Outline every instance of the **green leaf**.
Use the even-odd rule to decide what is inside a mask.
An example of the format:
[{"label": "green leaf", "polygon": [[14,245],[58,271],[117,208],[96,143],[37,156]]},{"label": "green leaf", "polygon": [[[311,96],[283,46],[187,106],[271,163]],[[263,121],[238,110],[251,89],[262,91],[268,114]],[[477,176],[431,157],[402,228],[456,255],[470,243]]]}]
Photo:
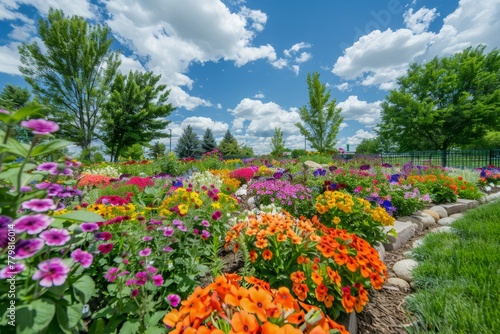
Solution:
[{"label": "green leaf", "polygon": [[83,307],[82,304],[75,304],[67,306],[63,305],[63,303],[58,303],[56,306],[56,314],[58,322],[61,328],[71,330],[76,327],[82,316],[82,311]]},{"label": "green leaf", "polygon": [[119,325],[126,319],[126,316],[122,315],[118,317],[113,317],[108,323],[104,329],[101,333],[116,333],[116,330]]},{"label": "green leaf", "polygon": [[89,334],[100,334],[104,333],[103,331],[106,325],[105,320],[101,318],[100,318],[93,321],[92,324],[89,329]]},{"label": "green leaf", "polygon": [[166,310],[164,311],[158,311],[153,314],[148,322],[148,325],[151,326],[158,325],[158,324],[164,317],[168,312]]},{"label": "green leaf", "polygon": [[11,115],[11,118],[19,122],[28,116],[29,116],[37,112],[42,108],[40,105],[35,105],[37,106],[27,106],[19,109]]},{"label": "green leaf", "polygon": [[56,308],[54,302],[49,299],[40,299],[33,301],[28,305],[19,306],[16,311],[16,318],[23,321],[16,321],[17,329],[18,333],[24,333],[28,334],[42,332],[47,328],[54,316]]},{"label": "green leaf", "polygon": [[95,284],[91,277],[87,275],[84,275],[74,282],[72,286],[74,293],[79,299],[79,300],[82,304],[86,304],[94,293],[95,289]]},{"label": "green leaf", "polygon": [[84,210],[80,210],[78,211],[74,211],[67,214],[60,215],[53,217],[57,219],[70,220],[77,222],[103,222],[104,220],[101,216],[93,212]]},{"label": "green leaf", "polygon": [[125,322],[119,332],[119,334],[132,334],[139,333],[140,323],[138,319],[132,319]]},{"label": "green leaf", "polygon": [[164,334],[165,332],[165,327],[160,327],[154,326],[156,327],[150,327],[143,333],[146,334]]},{"label": "green leaf", "polygon": [[54,151],[55,150],[61,149],[73,144],[74,143],[64,140],[60,139],[56,139],[51,141],[37,145],[31,152],[31,156],[36,156]]}]

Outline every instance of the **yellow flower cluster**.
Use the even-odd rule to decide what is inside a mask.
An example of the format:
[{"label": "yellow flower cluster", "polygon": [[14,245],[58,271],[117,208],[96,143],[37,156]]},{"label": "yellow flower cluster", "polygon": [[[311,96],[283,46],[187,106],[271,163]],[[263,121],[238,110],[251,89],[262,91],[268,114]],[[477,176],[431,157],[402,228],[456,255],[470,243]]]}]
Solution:
[{"label": "yellow flower cluster", "polygon": [[137,216],[145,214],[142,212],[138,212],[135,205],[131,203],[124,205],[117,205],[115,206],[111,205],[99,204],[95,204],[89,205],[86,209],[87,211],[91,211],[96,213],[100,215],[105,219],[109,220],[117,217],[118,216],[129,216],[131,220],[136,220]]},{"label": "yellow flower cluster", "polygon": [[222,192],[223,191],[227,190],[224,188],[229,188],[227,192],[233,193],[240,187],[241,183],[241,181],[237,179],[230,177],[230,174],[231,170],[227,169],[222,169],[220,170],[210,170],[211,173],[217,176],[220,176],[223,182],[223,186],[221,188]]},{"label": "yellow flower cluster", "polygon": [[372,210],[371,215],[374,221],[378,222],[384,225],[385,226],[390,226],[394,225],[395,219],[394,217],[390,216],[384,208],[380,207],[376,207],[376,208]]},{"label": "yellow flower cluster", "polygon": [[316,198],[316,209],[320,214],[324,214],[332,209],[337,208],[345,213],[352,213],[353,209],[354,203],[352,196],[348,194],[336,191],[326,191],[324,194],[320,195]]},{"label": "yellow flower cluster", "polygon": [[186,215],[190,208],[195,207],[193,208],[199,207],[204,203],[197,192],[190,191],[189,193],[185,188],[177,188],[172,195],[168,197],[162,202],[160,214],[163,216],[169,216],[173,214],[169,209],[178,205],[179,213],[182,215]]}]

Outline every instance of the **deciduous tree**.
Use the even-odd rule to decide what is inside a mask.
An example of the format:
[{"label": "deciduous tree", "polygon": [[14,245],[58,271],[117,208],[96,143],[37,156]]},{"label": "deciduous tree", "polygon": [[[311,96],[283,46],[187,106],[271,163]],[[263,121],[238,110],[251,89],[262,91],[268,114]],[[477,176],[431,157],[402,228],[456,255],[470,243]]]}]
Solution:
[{"label": "deciduous tree", "polygon": [[285,151],[285,142],[283,138],[283,134],[281,130],[281,128],[275,128],[275,133],[273,137],[271,139],[271,146],[272,152],[271,150],[271,155],[276,156],[281,156]]}]

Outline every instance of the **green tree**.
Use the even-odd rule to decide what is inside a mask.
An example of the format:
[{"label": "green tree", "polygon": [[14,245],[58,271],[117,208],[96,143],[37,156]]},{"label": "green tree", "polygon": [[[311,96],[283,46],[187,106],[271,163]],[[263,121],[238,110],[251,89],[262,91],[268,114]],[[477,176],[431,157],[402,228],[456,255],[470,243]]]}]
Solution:
[{"label": "green tree", "polygon": [[41,103],[51,107],[52,117],[60,126],[59,135],[74,142],[83,149],[87,149],[94,138],[96,128],[100,121],[100,115],[102,107],[108,96],[109,88],[120,64],[118,54],[110,51],[113,39],[109,38],[110,28],[99,25],[90,25],[83,17],[75,16],[67,18],[61,10],[55,10],[50,8],[47,20],[39,19],[38,33],[44,45],[41,47],[35,42],[28,44],[23,43],[19,48],[20,60],[22,64],[19,68],[26,82],[31,86],[33,93],[39,97]]},{"label": "green tree", "polygon": [[129,147],[137,143],[145,145],[156,138],[165,138],[169,135],[163,131],[170,122],[164,119],[175,109],[167,102],[169,93],[164,85],[159,85],[160,75],[156,76],[151,72],[144,73],[136,71],[130,71],[128,75],[118,74],[111,87],[111,94],[109,100],[104,106],[102,114],[102,120],[100,138],[109,150],[111,161],[117,161],[124,148]]},{"label": "green tree", "polygon": [[239,155],[246,157],[253,157],[255,155],[252,147],[245,145],[243,145],[239,150]]},{"label": "green tree", "polygon": [[219,148],[218,146],[219,151],[224,155],[222,156],[236,155],[240,154],[240,149],[237,141],[235,137],[231,134],[230,130],[227,130],[223,138],[219,144]]},{"label": "green tree", "polygon": [[498,128],[500,104],[500,59],[498,50],[494,50],[487,54],[484,53],[485,46],[469,48],[451,57],[435,58],[424,64],[412,63],[406,75],[398,80],[399,88],[390,92],[382,104],[382,115],[378,132],[381,140],[396,143],[400,151],[421,150],[444,150],[467,143],[483,137],[488,129]]},{"label": "green tree", "polygon": [[217,147],[217,144],[212,132],[211,128],[207,128],[203,136],[201,146],[203,153],[211,151]]},{"label": "green tree", "polygon": [[281,130],[281,128],[275,128],[275,133],[273,137],[271,139],[271,150],[272,148],[271,155],[272,155],[276,157],[281,156],[285,151],[285,142],[283,138],[283,134]]},{"label": "green tree", "polygon": [[7,109],[5,110],[15,111],[23,107],[28,105],[31,97],[31,94],[28,89],[17,86],[11,84],[7,84],[4,88],[0,95],[0,108]]},{"label": "green tree", "polygon": [[341,109],[336,107],[336,99],[330,100],[331,95],[330,91],[326,91],[326,86],[320,82],[319,78],[320,74],[316,72],[312,74],[308,73],[307,80],[309,95],[309,105],[301,107],[299,111],[300,117],[304,124],[300,123],[295,124],[310,143],[312,148],[316,149],[318,152],[323,153],[334,150],[337,141],[335,139],[339,131],[340,125],[344,118],[340,115]]},{"label": "green tree", "polygon": [[379,138],[378,137],[376,138],[364,138],[361,142],[357,147],[356,149],[356,153],[368,154],[372,154],[381,153],[382,149]]},{"label": "green tree", "polygon": [[161,156],[165,155],[166,147],[166,145],[157,141],[151,146],[149,154],[151,159],[156,159]]},{"label": "green tree", "polygon": [[122,154],[121,157],[126,160],[134,160],[138,161],[143,159],[144,153],[143,146],[140,144],[136,143],[124,149]]},{"label": "green tree", "polygon": [[175,149],[175,152],[179,158],[198,157],[201,152],[201,143],[197,134],[194,132],[192,127],[189,125],[183,130],[183,134],[181,136]]}]

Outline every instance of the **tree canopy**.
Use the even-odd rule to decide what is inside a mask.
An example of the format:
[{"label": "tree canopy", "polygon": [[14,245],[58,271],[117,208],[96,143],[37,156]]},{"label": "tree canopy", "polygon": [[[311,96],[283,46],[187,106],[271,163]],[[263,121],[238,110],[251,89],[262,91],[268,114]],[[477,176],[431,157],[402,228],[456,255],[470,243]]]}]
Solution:
[{"label": "tree canopy", "polygon": [[171,104],[167,103],[169,92],[164,85],[159,85],[160,75],[155,75],[151,72],[144,73],[132,70],[128,75],[118,74],[111,86],[111,94],[102,111],[102,123],[100,127],[100,138],[109,150],[112,161],[116,161],[124,149],[135,144],[147,145],[153,139],[169,137],[167,133],[163,131],[170,122],[165,119],[174,109]]},{"label": "tree canopy", "polygon": [[197,134],[193,130],[190,124],[183,130],[183,134],[181,136],[175,149],[176,154],[179,158],[198,157],[201,152],[201,143]]},{"label": "tree canopy", "polygon": [[75,16],[67,18],[61,10],[55,10],[51,8],[48,14],[48,18],[39,20],[38,31],[43,47],[36,42],[29,44],[24,43],[19,47],[20,59],[22,64],[19,68],[26,82],[31,86],[33,93],[39,97],[41,103],[47,106],[51,106],[52,117],[60,126],[59,134],[65,138],[71,140],[84,149],[88,148],[94,138],[96,128],[100,121],[100,112],[107,98],[110,86],[120,64],[118,54],[110,51],[113,39],[109,38],[110,28],[99,25],[90,25],[83,17]]},{"label": "tree canopy", "polygon": [[378,132],[382,141],[395,143],[400,151],[421,150],[445,150],[483,137],[489,129],[498,128],[500,120],[500,57],[497,49],[485,54],[485,46],[469,48],[451,57],[435,58],[424,64],[412,63],[406,75],[398,80],[399,88],[391,91],[382,104],[382,115]]},{"label": "tree canopy", "polygon": [[207,128],[203,136],[201,146],[203,153],[207,152],[211,152],[213,150],[217,147],[217,144],[212,132],[211,128]]},{"label": "tree canopy", "polygon": [[299,109],[300,117],[304,124],[300,123],[295,124],[310,143],[311,147],[322,153],[334,150],[339,127],[344,118],[340,116],[341,109],[336,107],[336,99],[330,101],[331,95],[330,91],[326,91],[326,86],[319,81],[320,74],[316,72],[307,76],[307,80],[309,95],[309,101],[308,106],[304,106]]},{"label": "tree canopy", "polygon": [[283,138],[283,134],[281,130],[281,128],[275,128],[275,133],[273,137],[271,139],[271,146],[272,152],[271,150],[271,155],[276,156],[281,156],[285,151],[285,142]]},{"label": "tree canopy", "polygon": [[236,155],[240,154],[240,148],[236,139],[231,133],[230,130],[227,130],[223,138],[219,144],[218,150],[225,156],[232,155]]}]

